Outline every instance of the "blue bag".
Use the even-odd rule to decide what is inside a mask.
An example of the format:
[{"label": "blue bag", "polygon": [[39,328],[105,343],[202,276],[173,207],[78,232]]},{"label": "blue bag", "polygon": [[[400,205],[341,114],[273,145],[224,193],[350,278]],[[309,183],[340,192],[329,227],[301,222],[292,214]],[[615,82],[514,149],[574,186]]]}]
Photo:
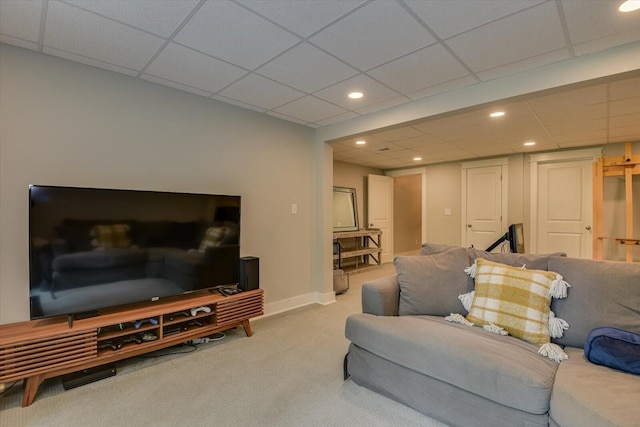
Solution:
[{"label": "blue bag", "polygon": [[584,352],[586,359],[595,364],[607,366],[616,369],[638,375],[640,375],[640,335],[630,332],[611,327],[601,327],[592,330],[589,334],[585,343]]}]

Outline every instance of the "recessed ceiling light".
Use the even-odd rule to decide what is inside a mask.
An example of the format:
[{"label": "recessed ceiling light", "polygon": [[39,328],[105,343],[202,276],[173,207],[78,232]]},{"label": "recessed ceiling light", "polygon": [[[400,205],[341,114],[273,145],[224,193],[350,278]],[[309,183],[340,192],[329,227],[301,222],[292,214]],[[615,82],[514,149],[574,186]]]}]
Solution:
[{"label": "recessed ceiling light", "polygon": [[359,99],[363,97],[363,93],[361,92],[352,92],[348,94],[348,97],[351,99]]},{"label": "recessed ceiling light", "polygon": [[363,140],[359,140],[354,143],[357,145],[365,145],[366,143],[367,142]]},{"label": "recessed ceiling light", "polygon": [[619,11],[624,12],[629,12],[634,11],[640,9],[640,0],[627,0],[620,5],[619,10]]},{"label": "recessed ceiling light", "polygon": [[528,141],[523,144],[525,146],[533,146],[537,143],[533,141]]},{"label": "recessed ceiling light", "polygon": [[495,111],[497,112],[492,112],[490,115],[490,117],[496,118],[497,117],[501,117],[505,115],[505,112],[503,111]]},{"label": "recessed ceiling light", "polygon": [[421,161],[422,159],[422,157],[414,157],[413,160],[416,161]]}]

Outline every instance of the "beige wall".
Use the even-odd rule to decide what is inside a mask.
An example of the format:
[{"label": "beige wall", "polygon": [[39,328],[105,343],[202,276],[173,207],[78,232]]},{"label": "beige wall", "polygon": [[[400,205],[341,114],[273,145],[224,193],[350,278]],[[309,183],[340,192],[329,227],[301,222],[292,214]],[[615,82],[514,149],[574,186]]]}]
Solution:
[{"label": "beige wall", "polygon": [[[267,307],[290,301],[309,302],[315,292],[312,274],[313,249],[317,238],[314,232],[318,167],[315,163],[314,130],[264,115],[143,81],[0,44],[0,260],[0,324],[28,319],[28,184],[38,184],[233,194],[242,195],[242,217],[241,254],[260,257],[261,282]],[[291,214],[291,203],[297,203],[298,215]]]},{"label": "beige wall", "polygon": [[378,169],[360,166],[338,161],[334,161],[333,166],[333,186],[338,186],[351,188],[355,188],[356,192],[358,213],[358,217],[360,228],[366,228],[367,210],[367,177],[369,174],[378,175],[384,175],[383,171]]}]

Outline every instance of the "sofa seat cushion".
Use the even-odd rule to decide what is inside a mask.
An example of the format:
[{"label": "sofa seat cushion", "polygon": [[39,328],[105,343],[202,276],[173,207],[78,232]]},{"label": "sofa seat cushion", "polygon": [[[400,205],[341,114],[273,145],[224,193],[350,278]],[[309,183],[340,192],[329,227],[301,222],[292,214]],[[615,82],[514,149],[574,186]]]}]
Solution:
[{"label": "sofa seat cushion", "polygon": [[91,251],[68,254],[62,255],[55,258],[52,264],[54,271],[83,270],[87,270],[107,268],[131,266],[145,263],[147,259],[147,255],[146,251],[132,248],[110,248],[108,249],[98,249]]},{"label": "sofa seat cushion", "polygon": [[538,347],[510,336],[500,336],[478,328],[449,323],[440,317],[428,316],[376,316],[368,314],[353,314],[346,321],[346,337],[356,345],[380,357],[500,404],[534,414],[545,414],[549,408],[549,400],[557,364],[537,354]]},{"label": "sofa seat cushion", "polygon": [[569,355],[569,359],[561,363],[558,369],[551,397],[550,408],[550,416],[556,424],[565,427],[602,426],[637,426],[640,419],[640,405],[638,405],[640,394],[640,378],[636,375],[593,364],[585,359],[582,349],[570,347],[566,347],[565,352]]}]

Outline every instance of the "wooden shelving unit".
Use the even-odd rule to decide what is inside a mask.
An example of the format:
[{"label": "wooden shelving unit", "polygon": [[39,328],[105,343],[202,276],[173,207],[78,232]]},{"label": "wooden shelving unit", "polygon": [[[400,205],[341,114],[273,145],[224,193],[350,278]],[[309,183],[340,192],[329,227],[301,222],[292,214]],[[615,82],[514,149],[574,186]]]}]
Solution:
[{"label": "wooden shelving unit", "polygon": [[[353,272],[371,267],[373,265],[377,266],[381,264],[382,243],[382,232],[378,229],[363,229],[355,231],[351,231],[337,232],[333,233],[334,249],[333,259],[338,269],[343,268],[343,260],[348,259],[353,259],[355,263],[354,267],[346,270]],[[369,261],[373,259],[374,265]]]},{"label": "wooden shelving unit", "polygon": [[[625,245],[625,262],[633,262],[633,255],[634,247],[640,246],[640,238],[634,235],[633,212],[633,175],[640,175],[640,155],[633,155],[631,143],[626,142],[624,155],[598,159],[594,165],[593,182],[594,194],[594,259],[603,259],[603,246],[604,240],[613,240],[618,244]],[[625,237],[609,237],[603,235],[603,217],[604,183],[605,177],[623,177],[625,184]]]},{"label": "wooden shelving unit", "polygon": [[[263,291],[258,289],[227,296],[205,291],[165,299],[155,302],[136,304],[105,310],[99,316],[75,321],[71,328],[65,316],[0,325],[0,383],[24,379],[23,407],[32,404],[41,383],[46,379],[114,362],[171,346],[242,325],[247,336],[252,336],[249,320],[263,314]],[[210,311],[199,311],[192,316],[190,309],[198,307],[208,307]],[[143,322],[137,329],[133,323],[142,319],[153,319],[153,322]],[[145,334],[156,339],[148,341],[142,340]]]}]

